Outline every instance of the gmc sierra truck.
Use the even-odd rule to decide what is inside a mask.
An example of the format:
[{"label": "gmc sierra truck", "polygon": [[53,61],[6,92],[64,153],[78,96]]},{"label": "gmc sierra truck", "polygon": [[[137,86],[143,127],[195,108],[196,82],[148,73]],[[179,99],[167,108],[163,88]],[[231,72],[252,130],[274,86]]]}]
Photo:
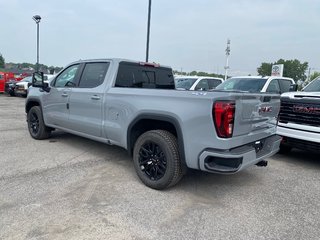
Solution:
[{"label": "gmc sierra truck", "polygon": [[306,86],[301,92],[295,92],[285,93],[281,95],[281,106],[277,131],[278,134],[283,137],[280,149],[282,153],[288,152],[293,148],[297,148],[310,151],[320,152],[320,77],[319,77]]},{"label": "gmc sierra truck", "polygon": [[227,174],[235,173],[253,165],[264,166],[267,162],[263,160],[278,152],[281,139],[276,133],[276,119],[280,106],[280,95],[267,93],[257,94],[233,91],[180,91],[175,89],[173,73],[171,68],[152,63],[145,63],[119,59],[99,59],[74,62],[67,66],[48,83],[43,80],[43,74],[37,72],[33,76],[33,86],[29,90],[25,110],[27,114],[28,131],[33,139],[47,139],[52,131],[57,129],[105,143],[119,146],[125,148],[132,155],[134,166],[138,176],[145,185],[155,189],[162,189],[175,185],[186,172],[188,168],[196,169],[209,172]]}]

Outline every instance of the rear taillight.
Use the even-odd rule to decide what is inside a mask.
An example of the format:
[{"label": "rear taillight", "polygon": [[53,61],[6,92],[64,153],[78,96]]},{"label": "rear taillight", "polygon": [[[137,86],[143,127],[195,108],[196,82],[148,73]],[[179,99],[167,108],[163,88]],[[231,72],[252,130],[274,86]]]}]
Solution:
[{"label": "rear taillight", "polygon": [[233,131],[235,112],[235,103],[230,101],[218,101],[214,103],[212,112],[214,120],[215,127],[217,133],[220,138],[228,138],[232,137]]}]

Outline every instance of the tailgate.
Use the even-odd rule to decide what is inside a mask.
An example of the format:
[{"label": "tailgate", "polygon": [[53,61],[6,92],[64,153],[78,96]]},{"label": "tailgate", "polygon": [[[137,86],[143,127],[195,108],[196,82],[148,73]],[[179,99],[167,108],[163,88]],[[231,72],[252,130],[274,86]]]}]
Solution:
[{"label": "tailgate", "polygon": [[265,134],[265,138],[275,133],[276,129],[277,117],[279,112],[280,106],[280,96],[276,94],[266,94],[268,93],[254,94],[246,93],[236,99],[236,103],[235,118],[233,135],[234,137],[238,136],[249,135],[254,139],[254,135],[261,137],[261,135]]}]

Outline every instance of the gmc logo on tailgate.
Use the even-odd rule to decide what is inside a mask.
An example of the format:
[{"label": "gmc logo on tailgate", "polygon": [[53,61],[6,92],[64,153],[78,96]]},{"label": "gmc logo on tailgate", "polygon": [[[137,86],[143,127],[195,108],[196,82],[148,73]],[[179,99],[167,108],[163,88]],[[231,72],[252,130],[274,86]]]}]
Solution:
[{"label": "gmc logo on tailgate", "polygon": [[273,112],[272,111],[272,107],[270,106],[266,106],[264,107],[259,107],[259,113]]}]

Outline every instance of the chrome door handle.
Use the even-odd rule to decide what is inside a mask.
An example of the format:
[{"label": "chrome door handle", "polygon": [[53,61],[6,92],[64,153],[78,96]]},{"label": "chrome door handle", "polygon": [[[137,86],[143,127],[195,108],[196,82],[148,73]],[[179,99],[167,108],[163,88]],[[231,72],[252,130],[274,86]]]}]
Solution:
[{"label": "chrome door handle", "polygon": [[92,98],[90,99],[95,100],[100,100],[100,97],[96,95],[94,95],[90,97]]},{"label": "chrome door handle", "polygon": [[68,94],[66,93],[61,94],[62,97],[68,97]]}]

